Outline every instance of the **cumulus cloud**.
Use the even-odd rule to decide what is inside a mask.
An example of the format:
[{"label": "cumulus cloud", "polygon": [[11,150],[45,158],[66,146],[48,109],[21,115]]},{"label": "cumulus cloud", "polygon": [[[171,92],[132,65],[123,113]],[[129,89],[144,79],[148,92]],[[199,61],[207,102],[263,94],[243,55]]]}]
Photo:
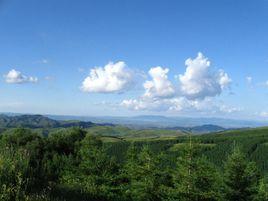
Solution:
[{"label": "cumulus cloud", "polygon": [[241,110],[240,108],[230,107],[222,103],[216,102],[213,98],[216,96],[221,94],[223,90],[229,87],[231,80],[227,73],[222,70],[218,70],[211,68],[210,61],[199,52],[198,55],[195,59],[187,59],[185,63],[186,67],[185,73],[177,76],[179,83],[176,88],[168,78],[169,69],[160,67],[160,66],[151,68],[148,73],[152,79],[146,81],[143,85],[145,92],[138,98],[122,100],[121,105],[131,110],[163,111],[178,112],[192,112],[227,113],[233,113]]},{"label": "cumulus cloud", "polygon": [[210,61],[202,53],[198,53],[198,56],[194,59],[189,58],[185,61],[186,69],[185,73],[179,75],[180,88],[181,92],[186,98],[191,99],[203,99],[207,97],[213,97],[221,94],[223,89],[227,88],[230,85],[231,81],[227,73],[222,70],[214,70],[211,66]]},{"label": "cumulus cloud", "polygon": [[86,92],[107,93],[121,92],[125,90],[132,82],[132,73],[128,70],[126,65],[124,62],[120,61],[121,62],[113,63],[111,62],[106,65],[103,67],[96,67],[90,70],[90,72],[89,76],[85,78],[83,82],[81,87],[82,91]]},{"label": "cumulus cloud", "polygon": [[143,85],[145,90],[144,97],[150,98],[161,97],[161,98],[165,97],[169,97],[175,94],[173,93],[175,92],[171,82],[168,80],[168,76],[167,75],[169,71],[169,69],[167,68],[163,68],[159,66],[158,67],[154,67],[149,70],[149,74],[152,78],[153,79],[149,81],[147,80]]},{"label": "cumulus cloud", "polygon": [[151,80],[146,80],[143,85],[145,91],[144,93],[140,98],[136,99],[131,99],[123,100],[121,104],[123,106],[131,110],[146,110],[159,111],[168,110],[171,105],[170,100],[174,95],[175,91],[171,81],[169,81],[168,76],[169,69],[167,68],[163,68],[159,66],[155,67],[152,67],[149,71],[148,73],[151,78]]},{"label": "cumulus cloud", "polygon": [[20,72],[14,69],[11,70],[5,75],[4,76],[6,83],[13,84],[31,83],[35,83],[39,80],[38,79],[37,77],[28,76],[24,75]]}]

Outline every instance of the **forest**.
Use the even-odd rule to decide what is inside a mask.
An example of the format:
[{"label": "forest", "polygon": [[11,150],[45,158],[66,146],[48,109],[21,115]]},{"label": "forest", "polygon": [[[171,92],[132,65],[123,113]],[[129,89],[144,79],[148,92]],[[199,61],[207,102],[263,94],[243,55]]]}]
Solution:
[{"label": "forest", "polygon": [[184,135],[175,137],[141,138],[124,138],[101,136],[97,130],[103,131],[100,126],[91,131],[77,127],[53,130],[45,136],[33,129],[23,128],[5,129],[0,136],[0,195],[2,201],[42,201],[80,201],[101,200],[105,201],[114,200],[124,201],[128,200],[139,201],[151,200],[212,201],[224,200],[235,201],[263,201],[268,200],[268,185],[266,176],[268,167],[267,162],[268,154],[268,128],[251,129],[240,131],[229,131],[198,136]]}]

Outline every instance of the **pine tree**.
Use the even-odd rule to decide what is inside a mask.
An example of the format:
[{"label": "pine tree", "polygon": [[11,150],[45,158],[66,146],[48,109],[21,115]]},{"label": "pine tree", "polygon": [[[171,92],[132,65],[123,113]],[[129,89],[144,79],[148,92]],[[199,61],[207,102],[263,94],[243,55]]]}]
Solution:
[{"label": "pine tree", "polygon": [[193,144],[190,137],[189,145],[184,148],[184,154],[181,155],[178,160],[177,165],[176,171],[174,173],[175,190],[174,195],[174,200],[187,201],[215,201],[222,200],[222,195],[221,191],[222,181],[220,176],[216,168],[203,157],[199,158],[195,155],[198,149],[198,143]]},{"label": "pine tree", "polygon": [[161,155],[162,156],[155,156],[147,146],[143,147],[141,151],[137,155],[137,150],[133,144],[128,151],[128,158],[124,168],[124,172],[128,180],[128,188],[126,191],[126,196],[129,200],[142,201],[153,201],[164,200],[164,186],[168,180],[168,173],[162,168],[160,164],[161,162],[160,158],[165,156]]},{"label": "pine tree", "polygon": [[223,185],[222,178],[217,170],[214,165],[209,162],[208,161],[205,157],[203,157],[195,160],[193,166],[193,185],[191,190],[193,195],[193,200],[204,201],[218,201],[223,199],[222,192],[222,187]]},{"label": "pine tree", "polygon": [[250,201],[254,199],[254,197],[257,193],[257,187],[258,183],[259,175],[256,165],[252,162],[247,162],[245,158],[245,155],[241,153],[241,151],[237,148],[235,148],[233,152],[229,157],[225,165],[225,173],[226,195],[226,199],[232,201]]}]

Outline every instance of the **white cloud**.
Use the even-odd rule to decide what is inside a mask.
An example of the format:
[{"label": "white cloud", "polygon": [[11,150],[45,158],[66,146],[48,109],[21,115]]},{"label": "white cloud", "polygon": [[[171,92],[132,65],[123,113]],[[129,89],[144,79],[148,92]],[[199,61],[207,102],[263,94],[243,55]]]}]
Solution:
[{"label": "white cloud", "polygon": [[222,70],[215,70],[211,67],[210,62],[208,58],[204,57],[202,53],[198,53],[198,56],[194,59],[189,58],[185,61],[186,69],[185,73],[180,75],[179,76],[180,88],[182,95],[191,100],[198,99],[203,99],[207,97],[213,97],[221,94],[223,89],[227,88],[230,85],[231,81],[227,73]]},{"label": "white cloud", "polygon": [[122,100],[121,105],[131,110],[162,111],[177,112],[188,114],[189,113],[200,112],[210,114],[228,113],[228,114],[240,111],[240,108],[230,107],[222,103],[216,102],[213,98],[216,96],[221,94],[223,90],[229,87],[231,80],[228,75],[222,70],[216,70],[210,67],[210,61],[201,54],[199,52],[197,58],[193,59],[187,59],[185,63],[186,67],[186,72],[182,75],[176,76],[180,83],[176,89],[168,78],[169,69],[158,66],[150,69],[149,74],[152,80],[147,80],[143,85],[145,92],[138,98]]},{"label": "white cloud", "polygon": [[168,80],[168,76],[167,75],[169,71],[169,69],[167,68],[163,68],[159,66],[158,67],[154,67],[149,70],[149,74],[152,78],[153,79],[149,81],[147,80],[143,85],[145,90],[144,97],[150,98],[161,97],[161,98],[165,97],[169,97],[174,95],[174,91],[175,92],[171,82]]},{"label": "white cloud", "polygon": [[87,92],[106,93],[121,92],[125,90],[132,82],[132,73],[128,70],[126,65],[124,62],[120,61],[121,62],[113,63],[111,62],[109,63],[103,67],[96,67],[90,70],[90,74],[83,82],[81,87],[82,91]]},{"label": "white cloud", "polygon": [[13,69],[11,70],[5,75],[4,76],[6,82],[11,84],[15,84],[30,83],[35,83],[39,80],[38,79],[37,77],[28,76],[24,75],[20,72],[15,70],[16,69]]},{"label": "white cloud", "polygon": [[144,101],[141,99],[127,99],[122,101],[121,105],[127,108],[127,109],[134,110],[148,110],[153,109],[149,107],[151,106],[154,106],[155,108],[155,104],[151,104],[151,101]]},{"label": "white cloud", "polygon": [[242,108],[232,107],[222,104],[220,104],[219,106],[218,104],[219,111],[225,113],[229,113],[230,114],[231,113],[243,111],[243,109]]},{"label": "white cloud", "polygon": [[123,100],[121,104],[121,106],[123,106],[131,110],[135,110],[154,111],[172,111],[176,110],[177,111],[181,111],[187,104],[187,99],[185,103],[185,99],[181,98],[161,99],[155,99],[142,98],[138,99],[133,99]]},{"label": "white cloud", "polygon": [[246,77],[246,80],[248,84],[252,84],[253,78],[251,76],[247,76],[249,77]]},{"label": "white cloud", "polygon": [[152,67],[149,71],[148,73],[152,79],[150,80],[145,81],[143,85],[145,91],[144,93],[140,98],[136,99],[131,99],[123,100],[121,104],[123,106],[131,110],[143,110],[160,111],[169,110],[169,108],[172,104],[171,102],[171,98],[175,95],[175,91],[173,86],[172,84],[168,79],[168,75],[169,69],[167,68],[163,68],[159,66],[155,67]]},{"label": "white cloud", "polygon": [[220,102],[217,102],[209,98],[208,98],[201,100],[190,100],[184,97],[175,97],[177,98],[151,99],[145,99],[141,98],[137,99],[133,99],[123,100],[120,105],[130,110],[141,111],[156,111],[154,112],[164,111],[172,113],[189,114],[201,113],[206,114],[231,114],[239,112],[243,110],[244,109],[233,107],[228,106]]}]

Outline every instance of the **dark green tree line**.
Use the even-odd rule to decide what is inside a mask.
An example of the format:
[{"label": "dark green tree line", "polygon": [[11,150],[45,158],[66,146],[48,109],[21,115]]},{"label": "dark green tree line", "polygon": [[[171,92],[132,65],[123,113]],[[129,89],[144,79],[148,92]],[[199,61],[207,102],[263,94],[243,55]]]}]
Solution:
[{"label": "dark green tree line", "polygon": [[130,145],[124,161],[119,162],[107,152],[106,148],[100,137],[90,134],[77,128],[56,131],[47,137],[41,136],[27,129],[16,129],[11,132],[1,135],[0,144],[0,200],[12,201],[17,200],[28,200],[32,201],[45,200],[57,201],[61,200],[74,201],[79,200],[88,201],[93,200],[144,201],[251,201],[266,201],[268,196],[267,182],[260,174],[255,163],[247,161],[246,157],[240,149],[235,147],[225,163],[224,170],[219,169],[199,152],[202,148],[198,142],[187,141],[181,144],[180,149],[177,154],[171,157],[170,152],[155,153],[148,145],[142,146],[134,143]]}]

